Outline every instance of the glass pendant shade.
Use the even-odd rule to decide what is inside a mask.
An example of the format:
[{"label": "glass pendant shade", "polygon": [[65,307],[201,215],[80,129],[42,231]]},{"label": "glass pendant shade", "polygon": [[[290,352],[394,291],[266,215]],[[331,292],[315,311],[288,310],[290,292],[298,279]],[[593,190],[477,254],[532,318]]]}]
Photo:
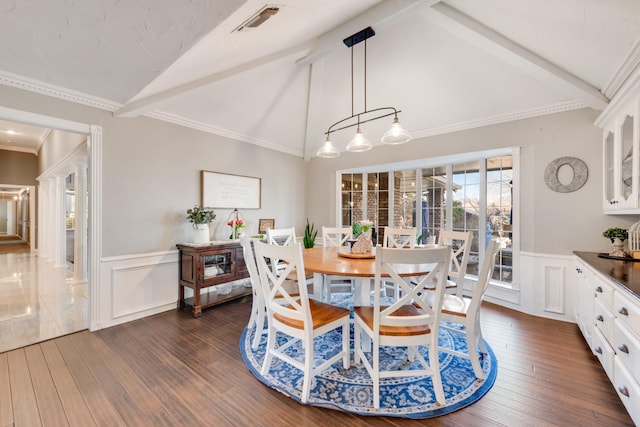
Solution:
[{"label": "glass pendant shade", "polygon": [[327,138],[322,147],[318,150],[316,154],[318,157],[327,158],[332,158],[337,157],[339,156],[339,152],[335,147],[329,137],[328,135]]},{"label": "glass pendant shade", "polygon": [[392,145],[401,144],[407,142],[411,140],[411,136],[405,129],[401,127],[397,117],[395,117],[392,124],[390,129],[386,132],[384,134],[381,139],[381,143]]},{"label": "glass pendant shade", "polygon": [[360,152],[367,151],[373,148],[371,142],[366,139],[358,126],[356,133],[354,137],[348,144],[346,148],[348,152]]}]

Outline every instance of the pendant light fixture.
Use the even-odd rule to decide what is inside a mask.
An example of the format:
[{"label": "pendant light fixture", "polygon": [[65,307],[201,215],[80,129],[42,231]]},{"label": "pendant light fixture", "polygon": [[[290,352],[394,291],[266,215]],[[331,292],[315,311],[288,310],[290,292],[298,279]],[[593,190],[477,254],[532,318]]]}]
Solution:
[{"label": "pendant light fixture", "polygon": [[[331,140],[331,133],[356,126],[356,134],[346,147],[347,151],[354,152],[361,152],[370,150],[373,146],[369,140],[365,137],[359,125],[372,121],[387,117],[394,116],[391,127],[381,138],[381,143],[393,145],[407,142],[411,139],[411,135],[404,129],[401,126],[398,119],[398,115],[401,111],[393,107],[385,107],[367,110],[366,98],[367,94],[366,87],[367,53],[367,39],[376,34],[370,26],[359,32],[343,40],[346,46],[351,49],[351,116],[345,118],[331,125],[325,133],[326,139],[323,145],[316,153],[317,157],[329,158],[336,157],[340,154]],[[364,41],[364,111],[358,113],[354,113],[354,77],[353,54],[353,46]]]}]

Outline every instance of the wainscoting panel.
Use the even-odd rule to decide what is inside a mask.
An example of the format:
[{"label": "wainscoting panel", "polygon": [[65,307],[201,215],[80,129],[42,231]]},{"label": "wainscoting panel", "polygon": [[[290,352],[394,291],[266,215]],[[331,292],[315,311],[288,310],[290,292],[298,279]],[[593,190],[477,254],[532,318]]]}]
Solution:
[{"label": "wainscoting panel", "polygon": [[176,309],[178,294],[178,251],[169,251],[164,253],[141,254],[121,257],[104,258],[101,263],[100,306],[99,318],[102,320],[96,329],[107,327],[137,319],[172,309]]},{"label": "wainscoting panel", "polygon": [[520,278],[521,302],[520,311],[539,316],[574,322],[573,314],[574,294],[575,279],[572,274],[573,256],[546,254],[521,253],[521,273]]},{"label": "wainscoting panel", "polygon": [[544,284],[545,288],[544,299],[544,305],[543,310],[546,311],[559,314],[565,314],[564,296],[565,290],[565,268],[561,266],[544,265]]}]

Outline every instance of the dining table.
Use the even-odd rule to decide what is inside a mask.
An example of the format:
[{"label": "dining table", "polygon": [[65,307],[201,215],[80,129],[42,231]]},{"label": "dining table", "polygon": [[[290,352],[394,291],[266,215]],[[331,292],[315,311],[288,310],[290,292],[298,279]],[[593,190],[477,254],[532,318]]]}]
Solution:
[{"label": "dining table", "polygon": [[[370,294],[375,273],[375,246],[371,253],[361,254],[353,254],[347,246],[331,247],[318,246],[316,247],[303,249],[303,257],[304,267],[307,274],[313,273],[313,294],[315,299],[325,300],[327,293],[324,288],[328,285],[324,279],[327,276],[338,276],[351,277],[355,279],[354,294],[354,304],[363,306],[371,305]],[[427,274],[434,268],[432,263],[405,265],[398,266],[398,273],[402,276],[419,276]],[[385,272],[382,277],[390,277]]]}]

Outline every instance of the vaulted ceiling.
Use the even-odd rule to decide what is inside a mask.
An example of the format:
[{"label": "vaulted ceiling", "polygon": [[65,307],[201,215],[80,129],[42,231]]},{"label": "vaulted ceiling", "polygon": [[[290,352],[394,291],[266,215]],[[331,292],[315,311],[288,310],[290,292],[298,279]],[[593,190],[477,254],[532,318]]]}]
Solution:
[{"label": "vaulted ceiling", "polygon": [[[307,158],[314,156],[331,124],[352,114],[352,89],[354,111],[392,106],[402,111],[399,121],[415,138],[578,108],[603,109],[640,62],[640,2],[628,0],[382,0],[286,0],[268,4],[263,1],[209,0],[100,0],[85,2],[66,0],[36,2],[0,1],[0,83],[37,91],[110,110],[122,120],[142,114]],[[377,35],[367,40],[366,107],[364,90],[363,43],[353,46],[354,68],[351,80],[351,51],[341,40],[370,25]],[[265,5],[280,9],[259,27],[235,30]],[[363,131],[375,144],[392,119],[363,124]],[[342,130],[331,137],[342,152],[354,130]],[[7,146],[4,134],[0,133],[0,147]],[[0,123],[1,132],[9,125]]]}]

